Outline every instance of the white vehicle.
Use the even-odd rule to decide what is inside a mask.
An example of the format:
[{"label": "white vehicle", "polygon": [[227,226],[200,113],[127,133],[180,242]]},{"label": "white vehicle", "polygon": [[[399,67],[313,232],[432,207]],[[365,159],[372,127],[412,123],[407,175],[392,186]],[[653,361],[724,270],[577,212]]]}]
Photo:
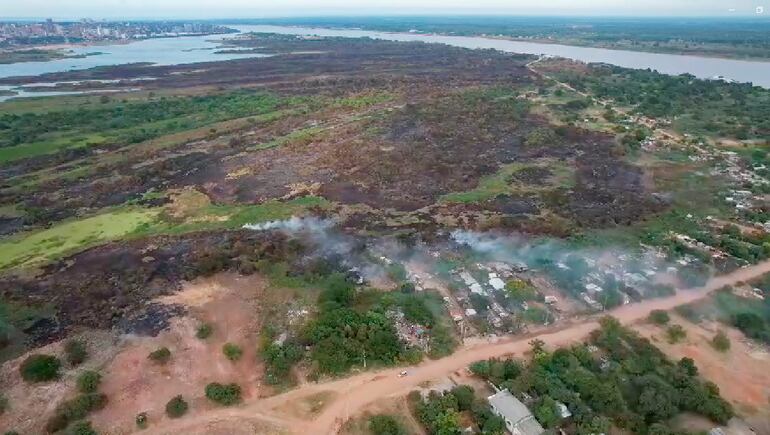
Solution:
[{"label": "white vehicle", "polygon": [[408,372],[407,371],[403,371],[399,373],[398,377],[404,377],[408,375]]}]

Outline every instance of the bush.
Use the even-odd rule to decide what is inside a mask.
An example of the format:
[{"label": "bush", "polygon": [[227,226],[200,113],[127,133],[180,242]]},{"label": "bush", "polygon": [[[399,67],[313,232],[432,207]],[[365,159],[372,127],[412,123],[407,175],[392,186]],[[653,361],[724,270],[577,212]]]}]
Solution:
[{"label": "bush", "polygon": [[65,416],[68,421],[72,421],[79,420],[85,417],[91,412],[102,409],[105,407],[108,401],[106,395],[97,393],[91,393],[89,394],[82,394],[70,400],[63,403],[57,407],[56,413]]},{"label": "bush", "polygon": [[[66,428],[71,422],[83,419],[91,412],[102,409],[107,405],[107,397],[103,394],[83,394],[71,400],[64,402],[57,407],[55,413],[46,423],[46,432],[51,433],[60,431]],[[90,432],[81,432],[85,434]]]},{"label": "bush", "polygon": [[35,354],[30,356],[23,361],[20,367],[20,372],[23,379],[28,382],[44,382],[53,380],[59,378],[59,371],[61,364],[59,359],[50,355]]},{"label": "bush", "polygon": [[663,325],[669,323],[670,317],[667,311],[663,310],[654,310],[650,312],[650,313],[648,318],[650,322],[659,325]]},{"label": "bush", "polygon": [[209,383],[205,389],[205,396],[210,400],[221,405],[230,406],[239,403],[241,399],[241,389],[239,385],[233,383],[225,385],[217,383]]},{"label": "bush", "polygon": [[6,398],[2,395],[0,395],[0,415],[4,414],[4,413],[8,408],[8,399]]},{"label": "bush", "polygon": [[686,336],[686,332],[681,325],[672,325],[667,328],[666,333],[669,343],[673,344],[682,341]]},{"label": "bush", "polygon": [[152,352],[148,355],[148,359],[149,359],[159,364],[164,365],[170,360],[171,354],[170,350],[166,347],[162,347]]},{"label": "bush", "polygon": [[183,398],[181,395],[178,395],[173,398],[167,403],[166,408],[166,413],[169,418],[178,418],[182,416],[187,413],[189,406],[187,402]]},{"label": "bush", "polygon": [[80,392],[86,394],[91,393],[95,393],[98,389],[101,382],[101,375],[97,372],[88,370],[84,372],[78,376],[77,381],[77,387]]},{"label": "bush", "polygon": [[90,421],[80,421],[73,424],[67,432],[68,435],[97,435],[97,433],[92,427]]},{"label": "bush", "polygon": [[84,362],[88,358],[88,353],[86,348],[85,343],[79,340],[70,340],[66,342],[64,349],[66,355],[66,359],[68,363],[72,366],[76,366]]},{"label": "bush", "polygon": [[241,348],[237,345],[232,343],[227,343],[223,346],[222,350],[227,359],[231,361],[235,361],[239,360],[242,356],[243,352]]},{"label": "bush", "polygon": [[711,341],[712,346],[717,350],[721,352],[726,352],[731,348],[731,343],[729,337],[720,329],[716,334]]},{"label": "bush", "polygon": [[202,324],[197,328],[196,335],[197,338],[202,340],[206,339],[212,335],[213,331],[213,327],[211,324],[205,323],[203,324]]},{"label": "bush", "polygon": [[406,435],[407,431],[399,421],[395,417],[388,415],[374,415],[369,418],[368,425],[372,434],[377,435]]}]

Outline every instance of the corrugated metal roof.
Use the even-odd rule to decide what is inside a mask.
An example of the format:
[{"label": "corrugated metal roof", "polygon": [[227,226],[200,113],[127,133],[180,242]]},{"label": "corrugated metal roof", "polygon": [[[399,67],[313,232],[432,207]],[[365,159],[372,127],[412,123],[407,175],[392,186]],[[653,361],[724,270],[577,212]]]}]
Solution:
[{"label": "corrugated metal roof", "polygon": [[539,435],[543,433],[544,429],[537,421],[526,406],[507,390],[503,390],[487,398],[494,411],[506,420],[506,423],[510,422],[513,427],[514,433],[522,435]]}]

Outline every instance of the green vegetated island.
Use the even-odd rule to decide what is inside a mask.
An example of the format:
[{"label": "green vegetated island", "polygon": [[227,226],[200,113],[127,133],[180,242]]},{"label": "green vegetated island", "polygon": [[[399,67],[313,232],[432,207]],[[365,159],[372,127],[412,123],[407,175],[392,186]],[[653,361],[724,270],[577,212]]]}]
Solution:
[{"label": "green vegetated island", "polygon": [[[534,57],[418,43],[252,34],[226,42],[232,48],[271,53],[272,57],[180,66],[127,65],[55,74],[48,81],[156,78],[118,93],[18,100],[0,103],[0,354],[14,381],[4,386],[2,422],[14,430],[85,433],[108,429],[99,418],[115,406],[99,387],[117,360],[93,358],[79,368],[88,346],[67,341],[87,330],[150,337],[144,363],[149,374],[174,370],[190,349],[205,349],[200,361],[226,361],[233,371],[183,394],[168,395],[155,409],[124,407],[120,428],[151,427],[201,411],[199,398],[212,406],[240,406],[258,394],[271,395],[367,369],[414,365],[422,360],[449,357],[467,338],[523,334],[535,328],[561,328],[566,321],[702,285],[710,277],[769,260],[768,205],[770,91],[757,87],[549,59],[532,64]],[[598,331],[571,348],[547,349],[536,342],[529,359],[483,361],[470,367],[477,377],[495,384],[500,401],[522,405],[541,428],[583,434],[619,429],[642,434],[692,433],[675,416],[697,414],[716,427],[736,416],[761,421],[762,416],[734,406],[741,398],[720,396],[719,388],[699,375],[696,360],[667,357],[653,342],[610,319]],[[505,422],[485,398],[496,393],[474,386],[409,396],[410,416],[378,414],[350,425],[375,433],[400,433],[416,419],[427,433],[454,433],[467,427],[481,433],[502,433]],[[716,320],[756,341],[768,341],[767,285],[761,280],[734,286],[677,313],[690,321]],[[211,322],[215,305],[156,302],[204,280],[228,276],[264,280],[250,321]],[[70,391],[45,418],[29,423],[14,402],[50,381]],[[161,341],[168,330],[204,344],[177,348]],[[237,376],[243,364],[259,372],[260,388]],[[198,326],[181,334],[174,319],[192,319]],[[226,337],[228,326],[250,333],[237,342]],[[681,331],[672,327],[663,334],[673,343],[682,342]],[[729,340],[716,339],[715,347],[729,352]],[[58,342],[45,352],[33,349]]]},{"label": "green vegetated island", "polygon": [[756,16],[724,19],[707,18],[585,17],[449,16],[441,17],[432,16],[380,17],[334,17],[290,18],[251,20],[233,20],[234,23],[340,28],[466,36],[478,36],[509,39],[527,42],[550,43],[611,49],[743,59],[769,59],[770,53],[768,43],[767,18],[761,15]]}]

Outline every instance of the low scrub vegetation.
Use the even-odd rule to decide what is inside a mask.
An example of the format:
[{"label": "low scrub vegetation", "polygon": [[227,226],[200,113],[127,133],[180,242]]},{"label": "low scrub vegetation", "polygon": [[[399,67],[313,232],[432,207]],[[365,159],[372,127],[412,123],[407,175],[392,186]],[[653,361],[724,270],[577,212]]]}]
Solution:
[{"label": "low scrub vegetation", "polygon": [[58,379],[61,365],[61,361],[54,356],[49,355],[35,354],[28,357],[24,360],[20,366],[20,374],[25,381],[32,383],[45,382]]},{"label": "low scrub vegetation", "polygon": [[148,359],[160,365],[164,365],[170,361],[171,357],[171,351],[166,347],[162,347],[153,351],[148,355]]},{"label": "low scrub vegetation", "polygon": [[89,370],[80,374],[77,379],[77,387],[79,391],[84,394],[95,393],[98,389],[101,383],[102,379],[101,375],[97,372]]},{"label": "low scrub vegetation", "polygon": [[179,395],[174,397],[167,403],[165,408],[166,414],[169,418],[179,418],[185,415],[188,411],[189,407],[188,403],[184,400],[183,396]]},{"label": "low scrub vegetation", "polygon": [[79,340],[73,340],[75,339],[66,341],[64,349],[67,361],[71,366],[76,366],[82,364],[86,360],[88,356],[88,352],[85,343]]},{"label": "low scrub vegetation", "polygon": [[206,398],[220,405],[229,406],[237,404],[241,401],[241,390],[240,386],[234,383],[229,384],[211,383],[205,387],[205,394]]}]

